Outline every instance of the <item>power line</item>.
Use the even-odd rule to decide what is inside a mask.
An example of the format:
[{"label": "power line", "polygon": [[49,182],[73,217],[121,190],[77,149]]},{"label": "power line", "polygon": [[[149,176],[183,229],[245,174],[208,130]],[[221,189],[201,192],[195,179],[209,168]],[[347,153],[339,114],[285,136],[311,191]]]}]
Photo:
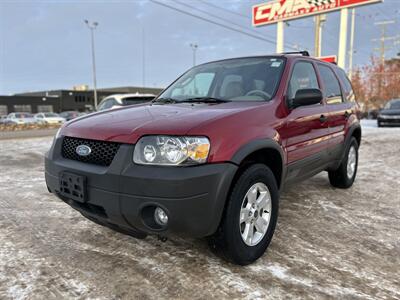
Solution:
[{"label": "power line", "polygon": [[[233,22],[230,20],[223,18],[222,17],[211,13],[205,10],[200,9],[191,5],[175,0],[171,0],[174,2],[183,6],[185,6],[194,10],[196,10],[203,13],[208,15],[212,17],[218,18],[218,19],[232,24],[236,26],[245,30],[247,30],[249,29],[245,27],[240,24]],[[260,34],[254,30],[251,31],[254,31],[256,35],[257,34]]]},{"label": "power line", "polygon": [[[243,34],[249,37],[253,37],[254,38],[271,44],[276,45],[276,41],[264,38],[254,34],[246,32],[242,30],[236,29],[229,26],[209,19],[190,13],[178,8],[159,2],[155,0],[150,0],[150,2],[151,2],[158,5],[163,6],[168,8],[190,16],[204,21],[224,28],[235,32]],[[289,48],[294,49],[294,47],[290,46],[289,47]]]},{"label": "power line", "polygon": [[[209,12],[205,10],[195,7],[186,3],[181,2],[176,0],[171,0],[174,2],[181,5],[208,15],[209,16],[213,17],[218,19],[232,24],[240,28],[249,32],[253,32],[253,33],[258,35],[261,36],[256,30],[252,29],[248,29],[248,28],[243,26],[240,24],[233,22],[230,20]],[[293,44],[289,43],[287,43],[287,45],[291,46],[295,46]],[[274,37],[268,36],[266,36],[272,39],[274,39]]]},{"label": "power line", "polygon": [[[211,7],[219,9],[221,11],[235,15],[239,16],[251,21],[253,19],[247,15],[231,11],[231,10],[223,8],[211,3],[207,2],[203,0],[197,0],[200,2]],[[243,28],[241,29],[249,30],[249,29],[240,25],[237,23],[232,22],[232,20],[228,19],[221,18],[220,16],[211,14],[207,11],[191,6],[193,8],[215,17],[219,19],[223,20],[229,23],[235,24],[237,26]],[[284,45],[289,48],[299,50],[297,49],[301,48],[305,49],[304,45],[288,42]],[[259,35],[269,37],[267,38],[275,39],[275,37],[273,36],[259,33],[257,30],[251,29],[250,30],[251,31]],[[285,22],[286,25],[292,27],[297,28],[298,26],[297,25],[293,26],[294,25],[287,23],[289,22]],[[176,2],[178,1],[174,0],[172,0]],[[187,4],[184,5],[188,6]],[[310,28],[312,27],[307,27]]]},{"label": "power line", "polygon": [[247,15],[232,11],[221,7],[212,3],[207,2],[203,0],[198,0],[198,1],[203,3],[209,6],[213,7],[222,11],[228,12],[228,13],[250,20],[252,19]]}]

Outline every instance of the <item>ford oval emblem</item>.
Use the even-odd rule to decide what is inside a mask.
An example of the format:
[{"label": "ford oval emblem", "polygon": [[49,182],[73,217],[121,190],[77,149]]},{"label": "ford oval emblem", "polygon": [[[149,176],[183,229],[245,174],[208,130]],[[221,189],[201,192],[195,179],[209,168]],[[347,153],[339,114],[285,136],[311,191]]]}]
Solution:
[{"label": "ford oval emblem", "polygon": [[76,153],[81,156],[88,156],[91,152],[92,151],[90,147],[86,145],[78,145],[76,149]]}]

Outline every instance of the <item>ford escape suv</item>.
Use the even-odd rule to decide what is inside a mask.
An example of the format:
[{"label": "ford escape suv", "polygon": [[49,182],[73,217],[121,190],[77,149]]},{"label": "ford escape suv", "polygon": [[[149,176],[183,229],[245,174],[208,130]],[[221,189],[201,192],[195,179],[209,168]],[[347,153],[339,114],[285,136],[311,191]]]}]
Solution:
[{"label": "ford escape suv", "polygon": [[330,183],[337,188],[351,188],[356,176],[361,133],[358,108],[350,81],[343,70],[334,65],[311,58],[306,52],[279,55],[230,59],[203,64],[190,69],[169,86],[152,102],[93,114],[70,121],[61,128],[45,158],[45,178],[49,190],[90,220],[142,239],[149,233],[165,238],[173,234],[199,238],[208,237],[212,248],[233,263],[244,265],[253,262],[263,254],[271,241],[278,218],[279,196],[285,186],[308,178],[322,171],[327,171]]}]

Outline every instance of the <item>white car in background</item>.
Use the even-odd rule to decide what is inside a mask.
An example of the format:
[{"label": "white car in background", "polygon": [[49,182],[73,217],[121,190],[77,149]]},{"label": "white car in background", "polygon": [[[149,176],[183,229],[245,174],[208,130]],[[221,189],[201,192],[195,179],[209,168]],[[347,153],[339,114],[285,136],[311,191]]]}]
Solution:
[{"label": "white car in background", "polygon": [[37,122],[33,115],[29,113],[21,112],[16,112],[14,113],[10,113],[7,117],[4,122],[5,124],[16,125],[22,125],[33,124],[37,123]]},{"label": "white car in background", "polygon": [[156,96],[152,94],[141,94],[137,93],[135,94],[117,94],[109,96],[103,99],[98,106],[97,111],[102,111],[102,110],[119,108],[119,107],[132,105],[142,103],[149,102],[155,98]]},{"label": "white car in background", "polygon": [[39,124],[61,124],[65,123],[66,120],[55,113],[36,113],[34,117]]}]

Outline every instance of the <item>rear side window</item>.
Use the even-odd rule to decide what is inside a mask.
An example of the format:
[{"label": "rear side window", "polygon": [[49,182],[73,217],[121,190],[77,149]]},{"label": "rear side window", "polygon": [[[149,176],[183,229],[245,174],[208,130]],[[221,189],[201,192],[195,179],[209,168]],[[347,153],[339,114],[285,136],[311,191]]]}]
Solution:
[{"label": "rear side window", "polygon": [[354,102],[355,100],[355,96],[351,83],[346,74],[344,70],[340,69],[338,69],[337,74],[342,84],[344,91],[345,95],[345,100],[349,102]]},{"label": "rear side window", "polygon": [[294,99],[297,91],[303,89],[311,89],[309,88],[319,89],[317,77],[313,66],[310,62],[297,62],[294,67],[289,84],[288,93],[288,99]]},{"label": "rear side window", "polygon": [[327,104],[334,104],[341,103],[343,102],[341,89],[340,86],[339,82],[333,71],[328,67],[324,65],[318,64],[318,68],[321,76],[322,81],[324,85],[324,95],[326,98]]}]

